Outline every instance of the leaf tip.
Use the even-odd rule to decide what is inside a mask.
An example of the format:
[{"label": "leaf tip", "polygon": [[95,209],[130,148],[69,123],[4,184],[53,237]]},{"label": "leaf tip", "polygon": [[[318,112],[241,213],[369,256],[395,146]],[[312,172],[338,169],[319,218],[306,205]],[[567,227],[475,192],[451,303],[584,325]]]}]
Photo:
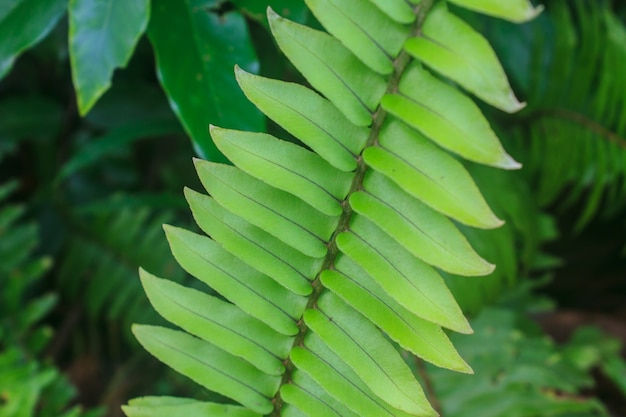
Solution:
[{"label": "leaf tip", "polygon": [[176,228],[173,226],[167,224],[163,224],[163,226],[162,226],[167,237],[169,238],[169,235],[174,232]]},{"label": "leaf tip", "polygon": [[245,77],[248,73],[248,72],[241,68],[239,65],[235,64],[234,69],[235,76],[238,82],[241,77]]},{"label": "leaf tip", "polygon": [[483,260],[483,268],[481,272],[481,275],[484,276],[489,275],[495,271],[496,267],[496,265],[486,261],[487,260]]},{"label": "leaf tip", "polygon": [[459,333],[469,335],[474,333],[474,332],[471,326],[465,317],[463,317],[463,322],[456,328],[454,330]]},{"label": "leaf tip", "polygon": [[459,366],[455,371],[469,375],[474,375],[475,372],[474,371],[469,364],[467,364],[463,359],[462,362],[462,366]]},{"label": "leaf tip", "polygon": [[281,16],[276,13],[272,8],[271,6],[268,6],[266,10],[267,17],[271,27],[272,23],[282,18],[281,17]]},{"label": "leaf tip", "polygon": [[131,325],[131,330],[134,336],[141,342],[141,337],[142,337],[149,326],[141,324],[134,323],[132,324]]},{"label": "leaf tip", "polygon": [[201,158],[193,157],[192,160],[194,166],[196,170],[197,171],[204,166],[206,166],[207,161]]},{"label": "leaf tip", "polygon": [[527,103],[525,102],[520,102],[512,90],[509,87],[508,94],[501,95],[500,100],[500,106],[496,106],[503,111],[510,114],[516,113],[526,107]]},{"label": "leaf tip", "polygon": [[532,20],[533,19],[543,12],[544,8],[545,8],[544,5],[539,5],[533,8],[531,7],[526,17],[526,21]]},{"label": "leaf tip", "polygon": [[498,162],[497,166],[500,168],[507,170],[514,170],[521,169],[523,165],[514,159],[509,155],[505,153],[502,159]]}]

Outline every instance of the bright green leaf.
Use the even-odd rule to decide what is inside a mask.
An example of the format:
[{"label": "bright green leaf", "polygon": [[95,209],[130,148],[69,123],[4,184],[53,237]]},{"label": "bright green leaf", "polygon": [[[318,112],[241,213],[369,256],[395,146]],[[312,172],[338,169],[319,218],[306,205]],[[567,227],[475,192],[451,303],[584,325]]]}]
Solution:
[{"label": "bright green leaf", "polygon": [[298,331],[294,318],[300,316],[306,304],[306,298],[300,297],[288,291],[269,278],[261,274],[239,261],[208,238],[180,229],[169,226],[165,228],[172,252],[179,263],[185,270],[214,289],[249,314],[264,322],[280,333],[286,335],[295,335]]},{"label": "bright green leaf", "polygon": [[321,260],[308,257],[266,232],[224,209],[213,198],[185,188],[185,194],[195,220],[202,230],[225,249],[241,259],[257,270],[266,274],[285,287],[299,295],[311,295],[312,287],[309,281],[314,279],[321,264]]},{"label": "bright green leaf", "polygon": [[150,274],[142,269],[140,275],[143,286],[153,306],[164,318],[194,335],[207,341],[227,352],[244,359],[269,375],[281,375],[285,370],[281,358],[286,358],[293,342],[291,338],[278,334],[266,325],[250,316],[235,306],[219,299]]},{"label": "bright green leaf", "polygon": [[482,259],[472,248],[465,238],[448,218],[434,211],[411,197],[390,181],[379,175],[368,175],[365,181],[366,191],[354,193],[350,199],[350,203],[355,212],[363,215],[377,225],[410,252],[425,262],[448,272],[467,276],[486,275],[493,271],[494,266]]},{"label": "bright green leaf", "polygon": [[390,17],[400,23],[405,24],[410,24],[415,20],[416,16],[411,7],[403,0],[369,0],[373,3],[380,9]]},{"label": "bright green leaf", "polygon": [[307,4],[311,10],[328,31],[338,39],[364,63],[370,68],[379,74],[388,75],[393,71],[393,59],[400,53],[402,45],[399,41],[407,38],[410,28],[394,21],[368,1],[352,0],[306,0]]},{"label": "bright green leaf", "polygon": [[193,399],[170,397],[141,397],[130,400],[127,406],[122,406],[122,409],[128,417],[171,417],[175,416],[196,417],[204,417],[208,416],[221,417],[261,417],[261,414],[253,412],[242,407],[225,404],[202,402]]},{"label": "bright green leaf", "polygon": [[453,80],[486,102],[506,112],[513,113],[523,108],[524,104],[518,101],[513,92],[498,58],[486,39],[469,25],[449,12],[445,4],[441,3],[432,9],[425,22],[421,36],[408,39],[404,47],[409,53],[430,67]]},{"label": "bright green leaf", "polygon": [[522,167],[506,153],[482,112],[469,98],[453,87],[435,78],[418,64],[413,64],[407,70],[400,81],[399,93],[385,95],[382,99],[382,107],[441,146],[471,161],[506,169],[517,169]]},{"label": "bright green leaf", "polygon": [[349,190],[353,175],[339,170],[330,165],[318,155],[290,142],[279,140],[270,135],[261,133],[236,131],[223,129],[211,126],[211,134],[219,150],[242,170],[262,180],[268,184],[297,196],[325,214],[331,216],[339,216],[342,212],[340,201],[344,199]]},{"label": "bright green leaf", "polygon": [[327,97],[350,121],[359,126],[368,126],[372,120],[371,114],[376,108],[385,90],[385,83],[381,77],[367,67],[346,49],[338,40],[327,34],[289,21],[269,10],[269,19],[273,34],[281,49],[310,83],[314,87]]},{"label": "bright green leaf", "polygon": [[[393,121],[382,126],[379,142],[380,147],[371,147],[365,150],[363,154],[365,160],[370,166],[396,183],[406,192],[437,211],[462,223],[481,228],[492,228],[500,226],[503,222],[497,218],[485,201],[472,178],[462,164],[428,140],[418,132],[397,121]],[[371,192],[376,192],[378,181],[371,180]]]},{"label": "bright green leaf", "polygon": [[304,315],[305,322],[333,351],[347,363],[368,387],[390,405],[406,412],[418,415],[436,415],[424,395],[423,391],[408,367],[394,348],[373,324],[334,295],[325,292],[318,301],[319,310],[307,310]]},{"label": "bright green leaf", "polygon": [[306,255],[313,257],[323,257],[327,251],[325,243],[330,237],[334,228],[338,222],[338,218],[324,215],[299,199],[292,195],[272,187],[234,167],[225,165],[196,160],[196,168],[202,183],[209,193],[224,207],[232,212],[296,248]]},{"label": "bright green leaf", "polygon": [[500,0],[450,0],[450,2],[471,10],[519,23],[527,21],[532,19],[536,16],[543,10],[543,6],[533,7],[532,3],[528,0],[510,0],[506,1]]},{"label": "bright green leaf", "polygon": [[312,149],[332,165],[344,171],[353,171],[356,167],[356,156],[361,150],[367,141],[369,130],[364,127],[358,127],[349,122],[331,103],[311,90],[297,84],[274,80],[252,75],[236,67],[237,79],[246,96],[269,117]]},{"label": "bright green leaf", "polygon": [[462,333],[471,333],[471,329],[456,302],[450,293],[443,280],[434,269],[424,263],[404,249],[403,247],[364,217],[355,216],[350,225],[350,231],[341,233],[337,238],[337,244],[340,250],[366,271],[391,297],[414,314],[424,319]]},{"label": "bright green leaf", "polygon": [[133,325],[133,332],[142,346],[158,359],[178,372],[190,378],[204,387],[232,398],[239,402],[246,407],[260,414],[268,414],[273,408],[269,399],[274,395],[279,385],[280,378],[272,376],[265,375],[248,363],[225,352],[208,343],[182,332],[154,326],[140,325]]},{"label": "bright green leaf", "polygon": [[371,321],[405,349],[438,366],[462,372],[468,373],[472,370],[457,353],[445,334],[439,326],[419,318],[404,308],[389,296],[361,269],[346,257],[341,257],[336,264],[336,271],[323,271],[321,277],[323,284]]}]

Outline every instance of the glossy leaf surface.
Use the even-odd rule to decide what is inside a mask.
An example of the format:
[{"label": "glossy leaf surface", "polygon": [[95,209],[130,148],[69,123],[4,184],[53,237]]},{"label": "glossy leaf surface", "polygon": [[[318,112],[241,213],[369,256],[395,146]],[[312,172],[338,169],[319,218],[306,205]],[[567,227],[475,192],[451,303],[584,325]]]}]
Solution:
[{"label": "glossy leaf surface", "polygon": [[0,45],[0,80],[11,70],[15,59],[22,53],[43,39],[54,27],[65,11],[67,6],[67,0],[10,0],[0,7]]},{"label": "glossy leaf surface", "polygon": [[129,60],[140,37],[146,29],[150,13],[150,2],[146,0],[69,0],[69,49],[73,80],[77,96],[78,109],[81,115],[86,115],[99,98],[110,87],[114,69],[125,67]]},{"label": "glossy leaf surface", "polygon": [[194,143],[196,151],[202,158],[224,161],[223,156],[217,151],[208,134],[208,127],[210,123],[225,127],[249,130],[261,130],[264,126],[263,118],[243,96],[232,76],[232,69],[235,63],[255,73],[258,69],[258,63],[250,41],[244,18],[239,13],[233,12],[220,16],[203,7],[195,7],[190,1],[166,0],[155,0],[152,5],[152,15],[148,31],[148,35],[155,51],[157,63],[157,75],[169,99],[171,106]]}]

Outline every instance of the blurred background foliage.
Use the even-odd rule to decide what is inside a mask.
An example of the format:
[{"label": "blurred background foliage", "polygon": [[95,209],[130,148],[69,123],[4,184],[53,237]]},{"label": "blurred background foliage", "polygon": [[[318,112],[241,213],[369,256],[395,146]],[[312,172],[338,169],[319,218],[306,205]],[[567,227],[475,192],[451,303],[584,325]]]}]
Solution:
[{"label": "blurred background foliage", "polygon": [[[161,230],[162,222],[193,228],[182,192],[183,185],[200,190],[190,159],[195,156],[224,162],[208,136],[208,123],[244,130],[268,131],[286,140],[294,140],[255,109],[237,88],[232,71],[235,64],[264,76],[305,82],[279,53],[268,33],[265,11],[267,2],[283,17],[317,26],[302,0],[7,0],[0,3],[0,293],[0,416],[120,416],[119,404],[146,393],[211,398],[149,358],[130,335],[129,323],[159,321],[142,292],[136,271],[140,265],[155,274],[186,282],[187,277],[172,258]],[[509,152],[526,166],[520,172],[505,172],[467,164],[497,215],[507,221],[505,227],[489,231],[462,229],[482,256],[499,267],[490,276],[478,278],[445,277],[464,310],[472,316],[476,335],[456,337],[455,344],[477,373],[472,377],[427,367],[408,358],[426,385],[431,385],[445,416],[520,417],[626,415],[626,367],[622,359],[626,328],[626,3],[618,0],[545,0],[546,11],[533,22],[520,26],[453,9],[485,33],[497,51],[517,93],[529,105],[516,116],[484,108]]]}]

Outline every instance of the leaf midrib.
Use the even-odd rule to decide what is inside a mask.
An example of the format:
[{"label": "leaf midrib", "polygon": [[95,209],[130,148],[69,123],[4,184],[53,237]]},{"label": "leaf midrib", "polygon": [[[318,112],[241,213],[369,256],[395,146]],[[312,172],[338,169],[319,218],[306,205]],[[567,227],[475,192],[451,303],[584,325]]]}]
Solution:
[{"label": "leaf midrib", "polygon": [[[362,156],[362,152],[369,147],[377,145],[380,132],[388,114],[379,104],[372,116],[372,125],[368,139],[357,159],[357,166],[352,184],[348,193],[342,202],[343,211],[338,224],[327,245],[328,251],[319,272],[312,282],[313,291],[306,306],[304,311],[316,307],[319,298],[325,288],[322,284],[320,276],[324,270],[332,270],[339,251],[336,241],[338,235],[348,230],[353,211],[348,202],[351,195],[363,188],[363,181],[368,168]],[[400,79],[411,61],[411,56],[403,49],[393,63],[394,70],[388,82],[386,94],[397,93]],[[286,370],[276,394],[272,400],[275,408],[269,416],[280,417],[281,410],[284,403],[280,395],[280,388],[291,381],[291,374],[296,368],[289,356],[284,362]],[[427,14],[436,0],[423,0],[413,8],[417,17],[408,36],[415,36],[420,34]],[[304,339],[309,330],[302,318],[298,323],[299,331],[294,340],[292,347],[304,346]]]}]

